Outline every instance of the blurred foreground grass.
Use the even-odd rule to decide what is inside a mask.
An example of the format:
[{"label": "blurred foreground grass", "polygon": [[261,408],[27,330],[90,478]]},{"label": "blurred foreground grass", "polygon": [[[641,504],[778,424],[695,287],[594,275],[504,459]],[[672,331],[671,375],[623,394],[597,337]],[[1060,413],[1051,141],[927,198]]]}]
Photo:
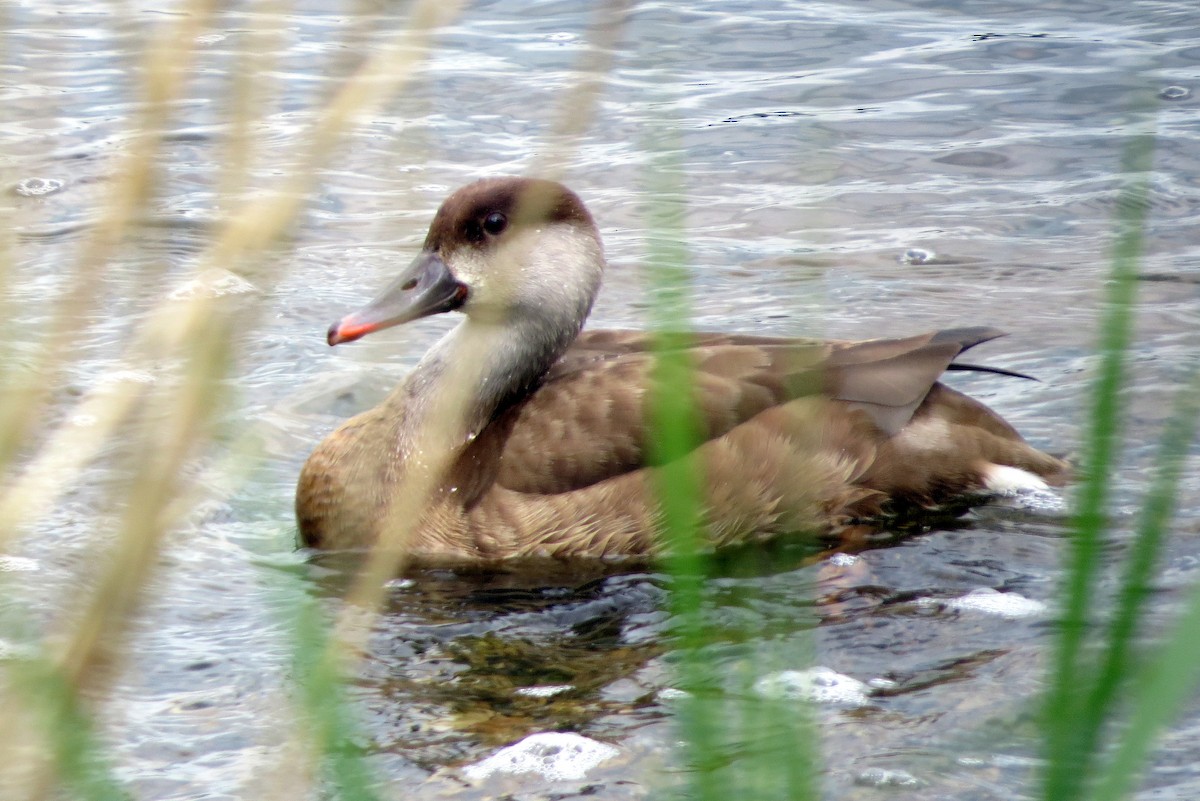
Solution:
[{"label": "blurred foreground grass", "polygon": [[[149,276],[165,299],[124,344],[128,375],[151,373],[155,381],[117,380],[87,393],[63,414],[45,415],[91,321],[98,316],[106,267],[139,246],[139,225],[160,189],[162,142],[174,106],[186,91],[197,38],[210,28],[217,11],[213,4],[195,1],[147,32],[138,72],[142,103],[112,189],[94,212],[87,236],[53,305],[54,312],[32,363],[7,359],[0,367],[0,460],[7,478],[0,493],[0,548],[28,535],[100,454],[118,452],[128,469],[109,488],[105,506],[119,511],[115,529],[93,533],[97,558],[79,566],[78,593],[55,622],[33,635],[35,655],[5,660],[0,702],[0,797],[14,799],[127,797],[93,721],[122,665],[127,634],[145,599],[165,537],[199,497],[191,462],[210,447],[216,418],[229,411],[224,392],[235,330],[254,323],[254,308],[221,305],[213,292],[173,293],[166,276]],[[1185,454],[1195,434],[1200,382],[1193,374],[1164,433],[1158,478],[1148,499],[1117,609],[1097,609],[1094,594],[1114,460],[1120,441],[1120,402],[1154,139],[1147,133],[1130,145],[1109,304],[1101,345],[1104,364],[1094,392],[1094,418],[1083,468],[1072,560],[1064,585],[1064,616],[1044,719],[1047,744],[1044,799],[1116,799],[1129,794],[1157,734],[1195,687],[1200,648],[1189,632],[1200,623],[1200,594],[1190,603],[1175,635],[1150,653],[1134,645]],[[707,565],[693,537],[698,519],[697,479],[686,455],[694,438],[686,392],[661,392],[655,411],[669,534],[679,686],[690,691],[679,711],[688,798],[806,799],[819,796],[819,735],[804,715],[792,715],[748,691],[729,694],[705,659]],[[417,3],[409,29],[385,38],[329,99],[289,163],[295,165],[266,196],[245,193],[246,167],[262,154],[254,138],[256,109],[272,54],[246,50],[232,64],[224,173],[213,178],[224,217],[193,266],[196,285],[254,267],[261,280],[273,280],[287,234],[344,132],[404,85],[429,46],[429,33],[458,13],[454,2]],[[300,704],[290,744],[258,797],[301,798],[325,778],[332,794],[347,799],[375,798],[388,779],[370,775],[350,742],[353,716],[342,699],[341,685],[369,629],[369,615],[383,599],[383,584],[403,560],[402,540],[375,552],[351,593],[345,617],[329,630],[313,607],[291,610]],[[660,300],[655,325],[660,331],[682,330],[688,321],[686,236],[678,214],[661,204],[648,211],[661,250],[651,254]],[[559,134],[584,131],[605,60],[591,57],[582,72],[592,77],[566,99]],[[0,298],[11,297],[26,247],[6,224],[0,239]],[[664,356],[659,371],[663,387],[687,386],[688,365]],[[664,164],[651,195],[678,196],[680,165]],[[1108,621],[1105,647],[1084,647],[1099,621]],[[609,53],[620,28],[610,20],[597,27]],[[415,478],[408,497],[420,498],[433,473]],[[550,175],[567,162],[562,156],[541,166]],[[270,12],[256,18],[265,29],[281,22]]]},{"label": "blurred foreground grass", "polygon": [[[248,166],[264,154],[253,136],[269,55],[247,49],[234,56],[223,162],[229,167],[214,179],[223,215],[193,266],[187,292],[161,275],[147,275],[165,299],[127,339],[119,378],[92,389],[60,417],[44,413],[89,328],[86,322],[103,316],[101,287],[109,266],[140,248],[139,229],[162,185],[162,145],[175,109],[187,92],[198,39],[215,22],[216,4],[191,1],[145,32],[135,68],[140,98],[126,145],[103,203],[94,210],[85,240],[57,297],[43,299],[54,315],[31,363],[5,361],[0,379],[0,456],[8,478],[0,495],[0,547],[31,530],[99,454],[117,452],[123,466],[100,507],[119,510],[115,534],[96,530],[91,544],[100,557],[86,562],[76,580],[80,591],[49,629],[35,638],[39,655],[28,662],[10,660],[0,695],[0,720],[22,723],[0,728],[0,795],[10,799],[55,797],[61,785],[82,799],[124,797],[97,750],[90,722],[121,664],[126,637],[146,596],[165,536],[198,499],[190,462],[209,448],[221,405],[234,331],[253,322],[255,309],[221,303],[215,285],[229,275],[251,270],[269,287],[280,261],[278,249],[311,194],[318,175],[348,128],[405,85],[428,48],[430,34],[456,14],[455,2],[416,2],[408,29],[377,38],[378,45],[324,103],[276,186],[265,193],[244,191]],[[307,728],[298,726],[289,781],[275,785],[281,797],[295,797],[314,776],[315,754],[345,751],[327,706],[335,671],[364,627],[344,625],[336,637],[314,637],[307,617],[296,622],[297,663],[314,666],[304,674],[319,691],[308,692]],[[0,257],[5,299],[21,276],[22,244],[9,236]],[[357,798],[366,786],[353,770],[337,769],[334,777]],[[285,25],[280,3],[253,17],[263,28]],[[374,609],[383,590],[378,586],[359,593],[359,603]],[[116,6],[114,24],[133,25]]]}]

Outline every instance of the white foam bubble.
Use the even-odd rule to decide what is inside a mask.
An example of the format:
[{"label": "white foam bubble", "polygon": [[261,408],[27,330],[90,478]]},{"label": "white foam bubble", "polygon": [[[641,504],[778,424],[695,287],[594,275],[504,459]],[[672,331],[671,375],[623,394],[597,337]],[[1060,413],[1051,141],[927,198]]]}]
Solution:
[{"label": "white foam bubble", "polygon": [[915,789],[922,787],[922,782],[907,771],[875,767],[871,767],[860,772],[854,779],[855,785],[878,788]]},{"label": "white foam bubble", "polygon": [[386,589],[397,591],[410,589],[416,585],[416,580],[409,578],[393,578],[393,579],[386,581],[384,585]]},{"label": "white foam bubble", "polygon": [[551,697],[574,689],[573,685],[564,684],[562,685],[547,685],[533,686],[518,688],[515,693],[522,696],[543,698],[547,697]]},{"label": "white foam bubble", "polygon": [[856,555],[843,553],[838,552],[831,555],[827,560],[830,565],[838,567],[850,567],[856,564],[860,561],[860,557]]},{"label": "white foam bubble", "polygon": [[1044,614],[1048,606],[1044,603],[1015,593],[1002,593],[990,588],[979,588],[958,598],[950,599],[943,602],[946,607],[960,610],[978,612],[1013,619],[1031,617]]},{"label": "white foam bubble", "polygon": [[194,279],[188,281],[169,293],[169,298],[173,300],[182,300],[201,295],[215,297],[250,293],[256,291],[255,285],[235,274],[226,270],[212,268]]},{"label": "white foam bubble", "polygon": [[764,676],[755,683],[754,688],[757,693],[768,698],[801,699],[817,703],[848,707],[861,707],[869,703],[869,687],[862,682],[826,667],[819,666],[803,670],[786,670]]},{"label": "white foam bubble", "polygon": [[1015,494],[1015,505],[1022,509],[1032,512],[1046,514],[1064,514],[1068,509],[1068,503],[1061,493],[1053,488],[1023,491]]},{"label": "white foam bubble", "polygon": [[55,178],[29,177],[19,181],[15,188],[17,194],[28,197],[42,196],[55,193],[64,187],[64,181]]},{"label": "white foam bubble", "polygon": [[548,780],[578,780],[584,778],[588,771],[619,753],[617,748],[574,733],[544,732],[531,735],[515,744],[508,746],[479,762],[463,768],[463,774],[475,782],[496,773],[517,774],[535,773]]}]

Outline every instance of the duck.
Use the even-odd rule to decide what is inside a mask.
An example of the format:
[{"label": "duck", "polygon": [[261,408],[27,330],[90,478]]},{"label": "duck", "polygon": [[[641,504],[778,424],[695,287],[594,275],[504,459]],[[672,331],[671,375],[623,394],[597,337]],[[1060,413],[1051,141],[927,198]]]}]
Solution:
[{"label": "duck", "polygon": [[[404,554],[410,565],[501,565],[519,560],[650,560],[665,554],[664,519],[656,484],[664,465],[656,462],[648,413],[661,338],[636,330],[583,330],[607,266],[599,229],[579,195],[557,182],[528,176],[480,179],[452,192],[436,212],[418,255],[374,300],[331,325],[326,338],[331,347],[432,315],[459,312],[463,320],[433,346],[385,401],[338,426],[309,456],[298,477],[296,512],[300,544],[315,549],[364,549],[381,540],[388,526],[407,525]],[[693,401],[697,441],[686,457],[697,466],[704,547],[713,549],[789,536],[836,540],[840,533],[906,508],[931,508],[960,500],[1064,484],[1069,464],[1032,446],[995,411],[939,381],[947,370],[966,369],[1020,376],[1008,370],[956,363],[959,354],[1004,334],[990,327],[969,327],[862,341],[800,339],[729,333],[675,335],[665,347],[689,365]],[[435,464],[431,490],[402,522],[388,512],[400,496],[403,479],[416,465]],[[438,425],[437,460],[430,460],[420,431]]]}]

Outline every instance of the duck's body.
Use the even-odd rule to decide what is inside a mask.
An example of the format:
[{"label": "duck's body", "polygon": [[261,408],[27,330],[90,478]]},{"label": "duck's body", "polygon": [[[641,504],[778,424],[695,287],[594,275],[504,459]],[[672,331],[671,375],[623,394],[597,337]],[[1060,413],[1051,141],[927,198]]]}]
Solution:
[{"label": "duck's body", "polygon": [[[659,552],[660,515],[648,453],[648,389],[656,355],[645,333],[580,330],[599,285],[603,259],[598,232],[581,200],[557,183],[496,178],[470,185],[451,195],[435,219],[421,256],[378,300],[330,328],[331,345],[442,310],[462,310],[468,318],[440,342],[383,404],[350,420],[328,437],[309,458],[299,479],[297,511],[302,541],[313,547],[350,548],[371,545],[394,517],[388,512],[416,452],[433,444],[441,469],[407,544],[409,558],[419,563],[489,563],[529,557],[647,557]],[[937,382],[959,352],[1000,335],[1000,331],[972,327],[895,340],[825,342],[729,335],[696,335],[682,348],[694,367],[694,396],[703,440],[695,452],[703,480],[705,526],[715,546],[797,532],[827,534],[898,504],[934,505],[960,495],[1018,484],[1062,483],[1067,465],[1029,446],[1004,420],[980,403]],[[432,423],[438,434],[422,439]]]}]

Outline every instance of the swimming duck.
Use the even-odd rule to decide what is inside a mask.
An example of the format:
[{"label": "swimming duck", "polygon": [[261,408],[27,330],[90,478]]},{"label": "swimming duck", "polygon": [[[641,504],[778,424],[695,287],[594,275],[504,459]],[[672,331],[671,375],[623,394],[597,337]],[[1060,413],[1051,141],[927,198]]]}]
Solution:
[{"label": "swimming duck", "polygon": [[[296,506],[301,541],[307,546],[336,549],[366,547],[377,541],[403,473],[415,458],[418,431],[446,409],[464,409],[443,425],[446,461],[407,544],[412,563],[481,565],[525,558],[648,558],[660,552],[660,513],[648,451],[647,392],[656,357],[654,336],[636,331],[581,330],[600,286],[605,261],[599,230],[579,196],[556,182],[523,177],[478,180],[454,192],[441,206],[414,261],[371,303],[335,323],[327,332],[330,346],[437,313],[460,311],[466,319],[437,343],[385,401],[336,428],[311,454],[299,477]],[[896,339],[821,341],[701,332],[680,345],[694,369],[692,391],[703,440],[693,453],[703,476],[705,530],[713,547],[795,533],[833,536],[854,523],[907,505],[932,506],[962,495],[1063,483],[1067,464],[1030,446],[1006,421],[981,403],[938,382],[945,369],[985,369],[951,364],[960,353],[1003,333],[989,328],[958,328]],[[452,403],[453,387],[467,387],[466,403]]]}]

